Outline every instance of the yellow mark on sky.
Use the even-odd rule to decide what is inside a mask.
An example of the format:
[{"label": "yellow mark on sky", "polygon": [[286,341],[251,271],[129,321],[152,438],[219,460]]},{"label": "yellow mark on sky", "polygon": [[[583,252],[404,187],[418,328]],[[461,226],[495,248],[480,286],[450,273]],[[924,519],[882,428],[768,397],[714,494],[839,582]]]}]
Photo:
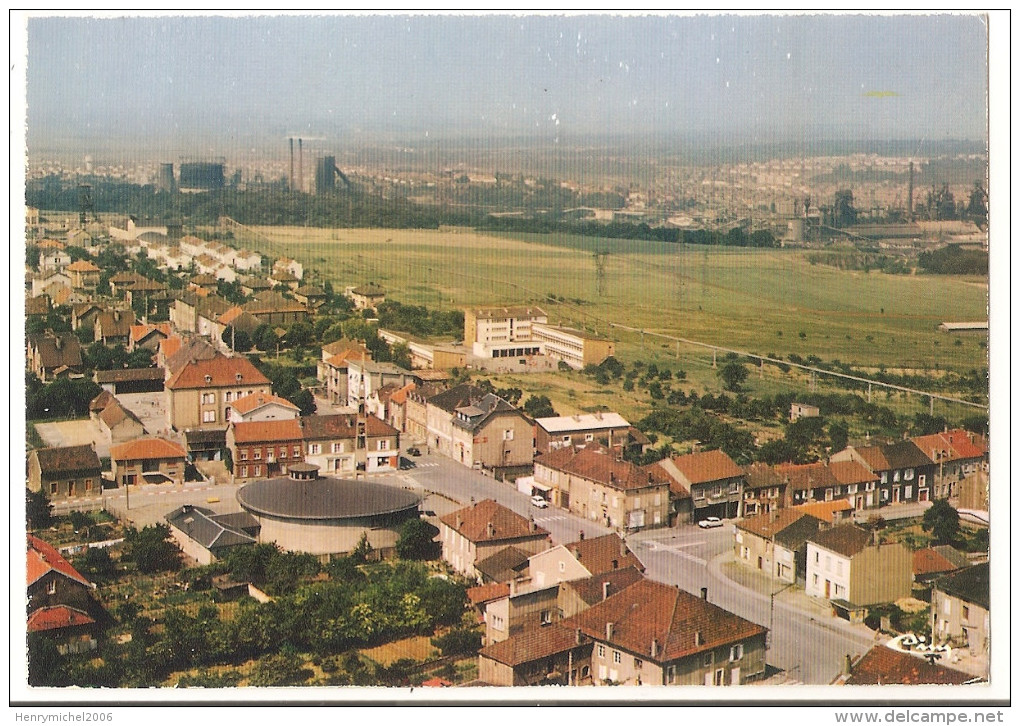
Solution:
[{"label": "yellow mark on sky", "polygon": [[867,97],[878,98],[894,97],[898,97],[900,94],[894,91],[880,90],[867,91],[867,92],[863,94]]}]

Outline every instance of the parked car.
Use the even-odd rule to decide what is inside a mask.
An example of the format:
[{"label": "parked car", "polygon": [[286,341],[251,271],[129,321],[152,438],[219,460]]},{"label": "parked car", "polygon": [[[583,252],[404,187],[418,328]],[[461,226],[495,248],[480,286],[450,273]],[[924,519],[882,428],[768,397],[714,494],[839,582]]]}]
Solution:
[{"label": "parked car", "polygon": [[547,508],[549,505],[548,501],[540,495],[535,495],[531,497],[531,504],[536,507],[542,509]]},{"label": "parked car", "polygon": [[708,517],[698,522],[698,526],[702,528],[713,528],[722,527],[724,523],[720,518],[712,516],[714,517]]},{"label": "parked car", "polygon": [[412,456],[416,457],[421,455],[421,454],[420,450],[416,447],[411,447],[407,449],[407,453]]}]

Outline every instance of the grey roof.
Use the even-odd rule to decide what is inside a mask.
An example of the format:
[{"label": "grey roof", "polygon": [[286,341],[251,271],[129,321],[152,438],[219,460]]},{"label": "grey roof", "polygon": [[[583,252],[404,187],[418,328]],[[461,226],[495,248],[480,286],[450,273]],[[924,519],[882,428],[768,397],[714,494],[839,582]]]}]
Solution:
[{"label": "grey roof", "polygon": [[[255,544],[256,540],[253,536],[230,524],[235,517],[231,515],[217,515],[210,509],[189,505],[184,505],[166,515],[166,519],[169,523],[192,539],[211,551],[223,549],[240,545]],[[248,513],[241,513],[251,520],[257,522]],[[252,527],[249,521],[248,528]]]},{"label": "grey roof", "polygon": [[929,466],[934,463],[912,441],[906,440],[882,447],[882,452],[893,469],[915,468]]},{"label": "grey roof", "polygon": [[813,535],[817,533],[822,525],[822,521],[810,515],[804,515],[774,535],[776,542],[791,550],[797,549]]},{"label": "grey roof", "polygon": [[481,399],[486,394],[485,390],[470,384],[461,384],[428,398],[427,403],[442,409],[452,414],[457,408],[469,405],[473,402]]},{"label": "grey roof", "polygon": [[271,478],[244,485],[237,493],[237,498],[244,509],[260,514],[281,518],[307,520],[338,520],[371,517],[401,512],[418,506],[420,498],[411,492],[400,488],[367,481],[342,480],[326,477],[310,480],[293,480],[286,477]]},{"label": "grey roof", "polygon": [[469,405],[456,408],[453,424],[468,431],[475,431],[494,415],[503,412],[515,412],[519,411],[503,399],[491,393],[486,393],[482,398]]},{"label": "grey roof", "polygon": [[970,566],[971,562],[963,552],[961,552],[950,545],[939,545],[930,547],[947,560],[957,568],[964,568]]},{"label": "grey roof", "polygon": [[509,546],[480,561],[475,563],[474,567],[480,573],[494,582],[505,582],[516,576],[528,561],[530,554],[513,546]]},{"label": "grey roof", "polygon": [[936,580],[934,589],[982,607],[987,610],[990,608],[989,562],[985,562],[952,573]]}]

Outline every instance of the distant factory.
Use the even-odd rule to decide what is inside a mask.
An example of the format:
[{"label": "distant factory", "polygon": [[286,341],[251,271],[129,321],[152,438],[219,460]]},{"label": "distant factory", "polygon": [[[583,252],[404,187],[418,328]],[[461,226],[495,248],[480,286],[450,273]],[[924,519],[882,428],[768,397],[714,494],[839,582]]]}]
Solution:
[{"label": "distant factory", "polygon": [[[317,195],[329,194],[336,191],[337,187],[336,180],[340,179],[346,189],[350,187],[350,181],[337,166],[335,157],[331,155],[317,157],[314,174],[314,187],[311,191]],[[300,137],[289,137],[290,170],[289,177],[289,186],[292,191],[304,192],[308,191],[305,184],[304,165],[304,139]],[[297,155],[295,158],[295,138],[297,142]]]}]

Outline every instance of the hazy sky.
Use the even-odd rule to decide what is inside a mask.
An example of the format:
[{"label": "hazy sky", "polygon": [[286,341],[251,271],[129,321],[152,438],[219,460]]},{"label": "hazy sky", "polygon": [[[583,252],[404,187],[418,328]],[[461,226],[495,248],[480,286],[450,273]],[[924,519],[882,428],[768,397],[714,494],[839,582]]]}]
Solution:
[{"label": "hazy sky", "polygon": [[986,27],[980,16],[653,16],[490,16],[272,16],[252,17],[32,18],[28,24],[27,94],[30,147],[51,137],[131,135],[177,139],[200,133],[246,138],[294,133],[352,136],[373,131],[397,132],[411,139],[460,132],[488,135],[530,133],[578,141],[593,133],[711,134],[735,143],[808,138],[815,135],[858,138],[984,139],[986,119]]}]

